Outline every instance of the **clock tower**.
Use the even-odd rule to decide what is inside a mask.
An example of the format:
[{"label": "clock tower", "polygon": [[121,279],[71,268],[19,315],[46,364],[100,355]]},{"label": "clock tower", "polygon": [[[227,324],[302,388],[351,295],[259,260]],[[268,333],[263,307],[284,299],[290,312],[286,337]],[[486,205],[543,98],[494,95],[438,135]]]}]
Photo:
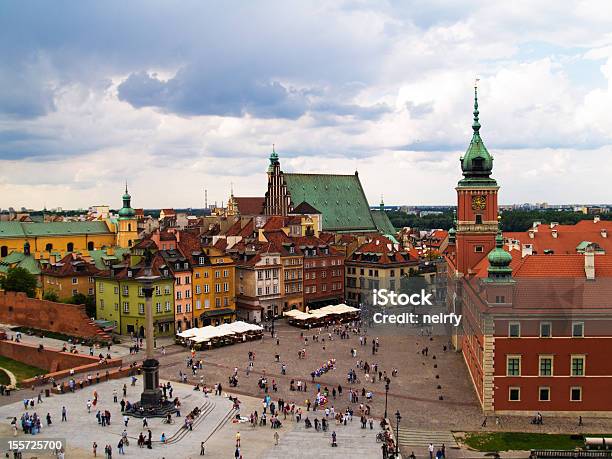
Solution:
[{"label": "clock tower", "polygon": [[497,197],[499,188],[495,179],[491,178],[493,159],[486,148],[480,136],[480,129],[477,90],[475,85],[474,104],[473,134],[470,144],[464,156],[460,159],[463,176],[456,187],[457,200],[456,255],[458,272],[466,276],[495,246],[495,239],[498,228],[498,206]]}]

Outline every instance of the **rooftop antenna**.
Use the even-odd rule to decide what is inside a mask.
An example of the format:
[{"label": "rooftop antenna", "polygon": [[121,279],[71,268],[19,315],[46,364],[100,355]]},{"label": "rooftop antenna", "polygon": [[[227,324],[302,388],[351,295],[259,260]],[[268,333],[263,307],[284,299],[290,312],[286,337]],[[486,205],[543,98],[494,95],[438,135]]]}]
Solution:
[{"label": "rooftop antenna", "polygon": [[204,189],[205,195],[205,208],[208,209],[207,191],[207,189]]}]

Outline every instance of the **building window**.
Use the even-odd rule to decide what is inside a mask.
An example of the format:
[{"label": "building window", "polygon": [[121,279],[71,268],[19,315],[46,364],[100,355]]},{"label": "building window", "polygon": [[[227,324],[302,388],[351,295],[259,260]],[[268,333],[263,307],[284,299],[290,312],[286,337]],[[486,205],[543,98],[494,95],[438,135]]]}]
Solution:
[{"label": "building window", "polygon": [[90,296],[94,295],[94,290],[93,288],[89,288],[88,291],[88,295]]},{"label": "building window", "polygon": [[198,272],[195,273],[195,278],[198,279],[200,278],[200,273]]},{"label": "building window", "polygon": [[99,285],[99,292],[102,293],[104,292],[104,284],[101,282]]},{"label": "building window", "polygon": [[584,376],[585,374],[585,356],[579,356],[573,355],[571,358],[571,376]]},{"label": "building window", "polygon": [[90,282],[88,283],[94,283],[95,281],[94,277],[89,277],[88,281]]},{"label": "building window", "polygon": [[122,292],[123,290],[123,295],[125,296],[129,295],[129,286],[123,286]]},{"label": "building window", "polygon": [[104,299],[100,299],[100,308],[103,309],[104,309]]},{"label": "building window", "polygon": [[582,401],[582,387],[571,387],[570,392],[570,401]]},{"label": "building window", "polygon": [[145,312],[145,307],[144,303],[138,303],[138,310],[139,314],[144,314]]},{"label": "building window", "polygon": [[521,356],[507,356],[507,376],[520,376],[521,374]]},{"label": "building window", "polygon": [[181,291],[177,291],[176,293],[176,297],[178,300],[182,299],[182,293]]},{"label": "building window", "polygon": [[584,337],[584,322],[573,322],[572,325],[572,336],[575,337]]},{"label": "building window", "polygon": [[223,285],[223,291],[225,292],[229,292],[229,283],[225,282]]},{"label": "building window", "polygon": [[204,293],[206,294],[210,292],[210,289],[208,284],[204,284]]},{"label": "building window", "polygon": [[157,302],[156,305],[156,311],[157,313],[161,313],[162,309],[162,306],[160,302]]},{"label": "building window", "polygon": [[205,257],[199,257],[199,264],[203,265],[204,263],[205,265]]},{"label": "building window", "polygon": [[223,273],[223,277],[227,278],[228,276],[229,278],[229,272],[228,270],[224,270]]},{"label": "building window", "polygon": [[215,307],[217,308],[221,307],[221,298],[215,298]]},{"label": "building window", "polygon": [[510,324],[509,322],[509,327],[508,336],[511,337],[520,337],[520,323],[518,322],[511,322]]},{"label": "building window", "polygon": [[196,309],[201,309],[201,302],[200,300],[196,300]]},{"label": "building window", "polygon": [[539,387],[539,401],[550,401],[551,398],[550,389],[549,387]]},{"label": "building window", "polygon": [[164,288],[164,293],[165,295],[169,295],[170,294],[170,290],[171,290],[169,285],[166,285]]},{"label": "building window", "polygon": [[540,322],[540,337],[544,338],[548,338],[552,336],[551,329],[552,331],[552,326],[550,322]]},{"label": "building window", "polygon": [[176,311],[178,314],[182,313],[182,305],[178,304],[176,306]]},{"label": "building window", "polygon": [[481,214],[476,214],[475,219],[475,223],[478,224],[482,224],[483,221],[482,216]]},{"label": "building window", "polygon": [[553,374],[553,357],[551,356],[540,356],[539,359],[539,376],[552,376]]},{"label": "building window", "polygon": [[474,252],[478,253],[482,253],[484,250],[483,246],[481,245],[476,245],[474,248]]},{"label": "building window", "polygon": [[123,312],[127,314],[128,312],[129,314],[129,302],[123,302]]},{"label": "building window", "polygon": [[215,278],[220,278],[221,272],[217,270],[215,272]]},{"label": "building window", "polygon": [[215,291],[216,293],[220,293],[221,291],[221,284],[215,284]]},{"label": "building window", "polygon": [[77,277],[73,277],[72,279],[72,283],[73,285],[78,284],[78,279]]},{"label": "building window", "polygon": [[259,287],[257,289],[257,295],[260,296],[262,295],[262,289],[263,288]]},{"label": "building window", "polygon": [[195,292],[196,294],[200,294],[201,292],[201,287],[200,285],[196,285],[195,288]]},{"label": "building window", "polygon": [[171,303],[168,301],[166,301],[165,306],[165,311],[167,312],[171,311]]},{"label": "building window", "polygon": [[520,388],[518,387],[510,387],[509,390],[509,401],[520,401]]}]

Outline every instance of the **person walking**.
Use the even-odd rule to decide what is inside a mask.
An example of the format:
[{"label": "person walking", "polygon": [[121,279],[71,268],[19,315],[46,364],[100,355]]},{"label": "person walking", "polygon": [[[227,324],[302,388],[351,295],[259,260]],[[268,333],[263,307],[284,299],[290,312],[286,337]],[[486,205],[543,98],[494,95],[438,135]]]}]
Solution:
[{"label": "person walking", "polygon": [[277,431],[275,431],[274,435],[275,445],[277,446],[279,443],[279,435]]},{"label": "person walking", "polygon": [[430,459],[433,459],[434,455],[434,446],[431,442],[428,447],[429,455]]},{"label": "person walking", "polygon": [[238,431],[235,436],[236,442],[236,446],[238,449],[241,445],[240,443],[241,435],[240,437],[240,432]]},{"label": "person walking", "polygon": [[201,442],[200,454],[201,456],[205,455],[205,442]]},{"label": "person walking", "polygon": [[92,445],[93,455],[95,457],[97,457],[97,446],[98,446],[96,442],[94,441]]},{"label": "person walking", "polygon": [[333,447],[337,447],[337,438],[336,433],[334,430],[332,433],[332,442],[331,446]]},{"label": "person walking", "polygon": [[62,417],[61,422],[67,422],[67,410],[65,406],[63,406],[62,409]]}]

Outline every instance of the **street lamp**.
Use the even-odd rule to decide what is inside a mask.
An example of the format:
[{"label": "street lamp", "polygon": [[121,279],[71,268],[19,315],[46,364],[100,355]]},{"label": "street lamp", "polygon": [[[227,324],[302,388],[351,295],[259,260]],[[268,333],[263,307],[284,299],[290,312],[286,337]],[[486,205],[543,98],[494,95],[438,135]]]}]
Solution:
[{"label": "street lamp", "polygon": [[390,380],[387,379],[386,381],[385,388],[385,402],[384,419],[386,420],[388,416],[387,409],[388,395],[390,384]]},{"label": "street lamp", "polygon": [[396,431],[395,456],[399,458],[399,425],[401,420],[401,416],[399,410],[397,410],[395,414],[396,420]]}]

